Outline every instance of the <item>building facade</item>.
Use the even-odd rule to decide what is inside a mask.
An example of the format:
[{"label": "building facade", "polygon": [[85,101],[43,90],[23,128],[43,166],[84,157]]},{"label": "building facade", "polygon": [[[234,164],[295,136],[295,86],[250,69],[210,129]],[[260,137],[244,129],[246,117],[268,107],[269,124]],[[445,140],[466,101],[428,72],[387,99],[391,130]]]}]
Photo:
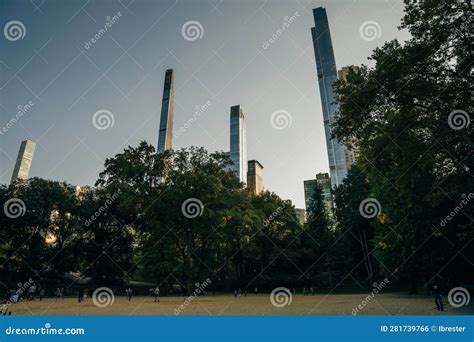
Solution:
[{"label": "building facade", "polygon": [[256,160],[250,160],[248,162],[247,183],[247,187],[252,190],[255,194],[259,194],[264,191],[263,178],[263,169],[264,167]]},{"label": "building facade", "polygon": [[27,180],[29,176],[30,169],[34,154],[36,146],[35,142],[28,140],[26,140],[21,143],[19,151],[17,158],[12,175],[11,181],[12,183],[18,180]]},{"label": "building facade", "polygon": [[337,111],[337,105],[335,100],[334,85],[337,79],[337,71],[328,20],[325,8],[320,7],[313,10],[313,14],[315,25],[311,30],[316,63],[317,75],[319,86],[325,132],[327,152],[330,170],[330,175],[331,183],[333,188],[341,183],[347,174],[347,169],[345,159],[344,145],[336,139],[331,139],[332,131],[331,126],[335,120],[335,115]]},{"label": "building facade", "polygon": [[313,197],[316,190],[316,185],[320,188],[322,192],[323,202],[325,206],[327,212],[330,217],[333,211],[333,207],[332,189],[332,185],[331,180],[328,173],[319,173],[316,175],[316,179],[306,180],[304,182],[304,187],[305,203],[306,211],[308,211]]},{"label": "building facade", "polygon": [[295,208],[295,213],[299,223],[303,226],[306,222],[306,210],[304,209],[299,208]]},{"label": "building facade", "polygon": [[234,164],[229,168],[234,172],[241,182],[246,183],[247,181],[247,157],[246,134],[245,117],[240,105],[231,106],[230,113],[230,158]]},{"label": "building facade", "polygon": [[173,114],[174,90],[173,69],[167,69],[165,75],[163,93],[161,113],[158,138],[157,152],[161,153],[172,148],[173,126]]}]

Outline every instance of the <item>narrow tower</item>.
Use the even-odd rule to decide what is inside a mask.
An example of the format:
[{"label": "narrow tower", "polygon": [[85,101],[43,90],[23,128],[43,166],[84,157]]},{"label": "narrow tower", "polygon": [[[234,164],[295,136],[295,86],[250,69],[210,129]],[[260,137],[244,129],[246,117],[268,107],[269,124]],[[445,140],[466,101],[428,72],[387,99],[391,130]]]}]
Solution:
[{"label": "narrow tower", "polygon": [[239,179],[244,185],[247,181],[247,166],[248,168],[247,160],[246,135],[245,118],[240,105],[231,106],[230,113],[230,159],[232,160],[233,164],[231,168]]},{"label": "narrow tower", "polygon": [[12,183],[18,180],[27,180],[28,178],[30,169],[34,154],[36,146],[35,142],[28,140],[24,140],[21,144],[15,165],[12,176],[11,181]]},{"label": "narrow tower", "polygon": [[347,169],[345,161],[344,145],[336,139],[331,139],[332,130],[331,127],[335,120],[335,114],[337,111],[337,106],[333,86],[337,79],[337,72],[331,37],[326,10],[320,7],[313,10],[315,25],[311,30],[317,69],[317,74],[319,86],[325,132],[327,151],[329,163],[331,184],[333,188],[341,183],[347,174]]},{"label": "narrow tower", "polygon": [[157,152],[160,153],[172,148],[173,122],[173,105],[174,101],[173,78],[173,69],[167,69],[165,75],[162,104],[161,115],[159,129]]}]

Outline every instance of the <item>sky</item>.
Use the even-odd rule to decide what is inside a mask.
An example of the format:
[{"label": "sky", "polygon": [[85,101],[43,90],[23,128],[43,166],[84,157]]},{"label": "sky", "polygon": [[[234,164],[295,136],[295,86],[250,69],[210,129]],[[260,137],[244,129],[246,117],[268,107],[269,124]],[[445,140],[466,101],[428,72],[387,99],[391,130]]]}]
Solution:
[{"label": "sky", "polygon": [[[9,184],[21,140],[29,139],[38,143],[29,176],[64,181],[77,185],[94,185],[106,159],[144,140],[156,146],[165,69],[174,69],[174,131],[173,148],[203,146],[210,151],[229,151],[229,118],[231,105],[241,104],[246,119],[248,160],[257,159],[264,167],[264,187],[285,199],[291,199],[296,207],[304,208],[303,180],[315,178],[316,173],[329,172],[319,91],[310,30],[314,25],[311,9],[322,6],[327,10],[337,66],[372,64],[367,59],[373,49],[394,38],[403,41],[409,37],[407,32],[397,30],[404,12],[402,0],[274,0],[270,1],[230,0],[209,1],[205,0],[86,0],[0,0],[0,79],[0,184]],[[368,26],[375,29],[375,35],[360,29]],[[196,116],[196,108],[207,107]],[[184,126],[193,116],[198,119]]]}]

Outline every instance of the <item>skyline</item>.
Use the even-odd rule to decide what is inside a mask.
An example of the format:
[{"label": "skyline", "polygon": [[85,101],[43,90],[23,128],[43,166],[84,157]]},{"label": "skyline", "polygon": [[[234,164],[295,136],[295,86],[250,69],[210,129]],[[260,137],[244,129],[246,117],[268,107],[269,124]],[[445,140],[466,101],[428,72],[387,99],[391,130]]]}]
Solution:
[{"label": "skyline", "polygon": [[[264,6],[260,3],[237,6],[225,1],[215,9],[209,4],[201,7],[188,3],[170,1],[154,5],[156,10],[143,11],[143,2],[133,2],[128,10],[118,3],[106,4],[91,3],[84,11],[72,4],[60,6],[60,19],[45,27],[35,26],[54,14],[47,3],[38,10],[28,3],[3,2],[5,21],[20,19],[26,26],[26,38],[15,42],[2,39],[0,45],[8,44],[1,59],[1,126],[10,121],[16,107],[33,101],[34,105],[0,139],[1,182],[7,185],[20,142],[28,138],[39,143],[30,175],[82,185],[93,185],[106,158],[111,157],[128,145],[136,146],[141,139],[155,144],[159,117],[164,70],[175,69],[175,133],[192,116],[196,106],[212,103],[186,131],[173,139],[173,147],[203,146],[211,151],[228,151],[228,109],[237,103],[241,104],[246,116],[247,128],[248,160],[257,159],[265,166],[265,188],[293,201],[295,207],[304,208],[303,180],[312,178],[316,173],[328,171],[323,125],[311,39],[312,9],[323,5],[327,9],[338,70],[345,65],[367,63],[366,58],[373,48],[394,37],[405,37],[396,29],[402,14],[402,6],[390,0],[381,6],[375,2],[349,6],[317,1],[295,3],[282,1],[280,6]],[[374,20],[382,24],[381,37],[372,41],[364,41],[359,36],[359,26],[367,20]],[[105,130],[96,130],[91,122],[93,114],[103,109],[113,112],[113,125]],[[182,38],[182,24],[195,19],[203,26],[202,38],[191,41]],[[105,16],[122,12],[111,28],[87,50],[84,46],[103,24]],[[272,113],[284,111],[290,114],[291,124],[284,129],[275,129],[271,124]],[[296,13],[294,22],[265,49],[265,44],[281,26],[285,16],[291,17]],[[82,22],[87,33],[73,32]],[[120,60],[101,78],[121,53]],[[96,24],[86,13],[92,13]],[[143,19],[137,24],[136,15]]]}]

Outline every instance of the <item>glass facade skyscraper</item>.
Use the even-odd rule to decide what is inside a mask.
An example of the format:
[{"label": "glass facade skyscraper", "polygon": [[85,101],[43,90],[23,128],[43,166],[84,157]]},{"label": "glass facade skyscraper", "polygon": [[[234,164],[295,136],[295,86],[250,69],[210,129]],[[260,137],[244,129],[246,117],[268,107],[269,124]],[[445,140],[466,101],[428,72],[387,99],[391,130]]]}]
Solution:
[{"label": "glass facade skyscraper", "polygon": [[341,183],[347,174],[347,169],[345,161],[344,145],[336,139],[331,139],[331,125],[335,120],[335,115],[337,108],[333,86],[337,79],[337,71],[327,16],[325,8],[320,7],[313,10],[313,14],[315,25],[311,30],[317,70],[317,74],[319,86],[322,107],[328,158],[329,162],[331,184],[333,188]]},{"label": "glass facade skyscraper", "polygon": [[245,118],[240,105],[231,106],[230,113],[230,158],[233,163],[230,168],[243,183],[247,183],[247,156],[246,135]]},{"label": "glass facade skyscraper", "polygon": [[171,69],[166,70],[164,84],[160,122],[158,139],[157,152],[161,153],[172,148],[173,124],[173,104],[174,100],[173,77],[173,70]]}]

